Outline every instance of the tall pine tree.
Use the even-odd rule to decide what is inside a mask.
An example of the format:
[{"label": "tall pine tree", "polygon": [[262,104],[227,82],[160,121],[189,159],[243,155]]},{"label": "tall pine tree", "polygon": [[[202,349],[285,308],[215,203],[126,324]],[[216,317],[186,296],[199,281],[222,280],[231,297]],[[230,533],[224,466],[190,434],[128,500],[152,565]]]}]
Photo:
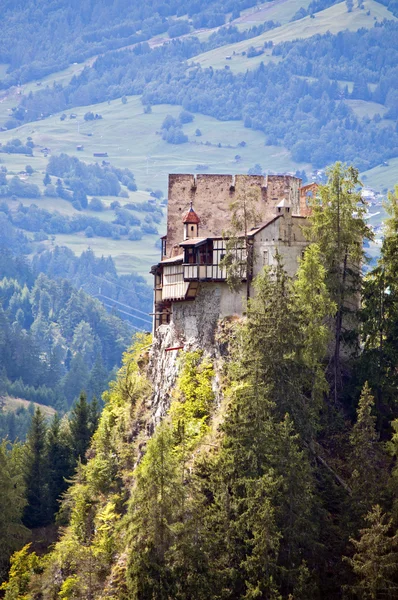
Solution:
[{"label": "tall pine tree", "polygon": [[86,463],[86,453],[89,446],[92,433],[92,425],[90,419],[90,406],[87,401],[86,394],[81,392],[78,400],[75,404],[72,409],[69,423],[71,440],[72,455],[76,462],[79,460],[83,463]]},{"label": "tall pine tree", "polygon": [[24,512],[23,523],[30,528],[34,528],[48,524],[50,517],[48,491],[48,463],[46,449],[46,427],[45,418],[39,408],[36,408],[27,437],[24,449],[24,476],[26,488],[27,505]]},{"label": "tall pine tree", "polygon": [[354,556],[346,559],[349,563],[357,580],[356,585],[351,586],[351,590],[359,600],[392,600],[397,597],[398,591],[398,533],[391,534],[392,523],[382,511],[380,505],[375,505],[365,518],[369,524],[367,528],[362,529],[358,540],[352,539],[350,540],[354,547]]},{"label": "tall pine tree", "polygon": [[327,285],[330,296],[336,307],[333,323],[333,347],[330,376],[334,400],[337,401],[341,395],[343,383],[342,368],[342,354],[341,347],[343,342],[346,352],[356,353],[358,346],[358,297],[361,287],[361,264],[364,258],[363,239],[372,239],[372,234],[364,219],[366,208],[362,201],[360,192],[356,191],[360,183],[357,169],[348,167],[338,162],[328,170],[328,183],[320,187],[319,192],[313,199],[311,206],[312,212],[309,218],[309,226],[305,230],[309,240],[318,244],[323,263],[327,276]]}]

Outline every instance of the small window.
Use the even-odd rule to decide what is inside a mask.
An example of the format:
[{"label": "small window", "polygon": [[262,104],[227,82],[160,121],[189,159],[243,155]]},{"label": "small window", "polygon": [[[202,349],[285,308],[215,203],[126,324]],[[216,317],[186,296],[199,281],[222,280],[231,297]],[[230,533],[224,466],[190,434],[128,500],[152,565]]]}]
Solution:
[{"label": "small window", "polygon": [[269,252],[268,250],[264,250],[263,253],[263,266],[265,266],[269,264]]},{"label": "small window", "polygon": [[192,225],[191,227],[191,231],[194,231],[194,226]]}]

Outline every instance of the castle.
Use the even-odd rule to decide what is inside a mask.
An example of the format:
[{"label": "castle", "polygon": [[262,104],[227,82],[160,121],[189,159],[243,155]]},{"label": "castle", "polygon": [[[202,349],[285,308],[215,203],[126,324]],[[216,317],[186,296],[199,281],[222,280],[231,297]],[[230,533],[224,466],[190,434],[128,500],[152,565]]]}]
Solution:
[{"label": "castle", "polygon": [[[179,339],[196,338],[211,335],[218,318],[242,314],[247,278],[251,281],[265,265],[274,265],[276,251],[281,255],[288,274],[294,275],[298,266],[298,262],[307,244],[303,232],[303,227],[309,211],[307,198],[316,192],[316,184],[302,186],[300,178],[284,175],[195,175],[174,174],[169,176],[167,232],[161,239],[161,261],[150,270],[154,276],[154,332],[162,325],[172,323]],[[258,220],[243,239],[239,251],[247,263],[247,267],[242,276],[241,290],[233,291],[228,287],[226,269],[221,262],[226,252],[226,240],[223,234],[230,226],[232,214],[230,208],[231,203],[247,194],[254,198]],[[247,241],[251,249],[245,247]]]}]

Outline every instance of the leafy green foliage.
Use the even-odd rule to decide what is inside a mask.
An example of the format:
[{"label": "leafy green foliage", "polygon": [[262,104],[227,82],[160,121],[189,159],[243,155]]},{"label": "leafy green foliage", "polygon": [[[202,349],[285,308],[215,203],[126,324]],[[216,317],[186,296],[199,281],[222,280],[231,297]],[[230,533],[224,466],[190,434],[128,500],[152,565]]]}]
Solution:
[{"label": "leafy green foliage", "polygon": [[210,361],[202,357],[203,352],[197,351],[190,353],[186,353],[182,360],[181,371],[177,383],[172,403],[169,411],[172,427],[177,443],[183,452],[191,452],[207,432],[209,419],[214,400],[214,393],[211,383],[214,372],[213,367]]},{"label": "leafy green foliage", "polygon": [[27,600],[30,598],[29,589],[29,585],[34,574],[40,572],[40,558],[33,552],[29,552],[30,544],[26,544],[20,551],[15,552],[11,559],[11,566],[9,576],[9,580],[1,585],[0,589],[5,590],[5,597],[8,600]]}]

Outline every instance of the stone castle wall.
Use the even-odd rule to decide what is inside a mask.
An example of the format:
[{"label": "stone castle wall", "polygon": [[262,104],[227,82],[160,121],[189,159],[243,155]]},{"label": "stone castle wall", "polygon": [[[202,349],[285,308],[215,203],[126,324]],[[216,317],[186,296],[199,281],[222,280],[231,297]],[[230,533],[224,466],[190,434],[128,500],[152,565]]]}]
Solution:
[{"label": "stone castle wall", "polygon": [[220,236],[228,227],[231,217],[230,204],[245,194],[252,193],[257,200],[258,212],[260,216],[259,224],[274,216],[276,206],[283,198],[287,199],[292,206],[293,213],[300,214],[300,194],[301,180],[293,176],[277,175],[268,176],[246,175],[213,175],[171,174],[169,178],[167,232],[167,256],[172,256],[180,252],[178,245],[181,240],[182,220],[192,201],[196,213],[200,216],[201,221],[199,231],[199,236]]}]

